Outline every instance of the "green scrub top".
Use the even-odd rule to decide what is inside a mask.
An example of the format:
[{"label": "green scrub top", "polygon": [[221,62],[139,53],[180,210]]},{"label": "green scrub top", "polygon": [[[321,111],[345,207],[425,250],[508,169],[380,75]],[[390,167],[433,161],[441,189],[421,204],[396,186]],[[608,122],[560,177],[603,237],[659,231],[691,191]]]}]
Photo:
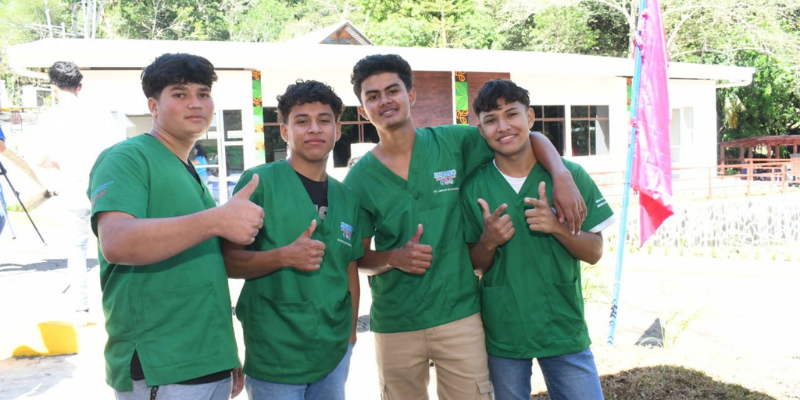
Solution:
[{"label": "green scrub top", "polygon": [[[130,368],[132,353],[137,350],[148,386],[157,386],[189,380],[239,366],[232,319],[229,287],[218,240],[215,236],[159,263],[135,266],[110,264],[99,251],[101,285],[108,338],[105,350],[107,383],[118,391],[132,391]],[[98,157],[90,176],[90,186],[87,192],[92,203],[92,228],[97,235],[97,214],[106,211],[120,211],[138,218],[164,218],[188,215],[214,207],[215,203],[205,185],[201,184],[188,172],[184,163],[155,138],[149,135],[140,135],[108,148]]]},{"label": "green scrub top", "polygon": [[246,349],[244,373],[257,379],[270,382],[292,384],[306,384],[316,382],[330,373],[339,363],[346,353],[352,328],[352,304],[348,287],[347,264],[363,256],[363,248],[357,231],[358,204],[350,191],[342,183],[328,177],[328,208],[324,222],[320,217],[299,177],[288,162],[281,161],[249,169],[243,174],[235,190],[239,190],[250,181],[253,174],[259,175],[259,185],[250,198],[255,203],[262,206],[265,212],[264,226],[247,250],[266,251],[291,244],[305,231],[313,220],[318,221],[312,239],[325,243],[325,253],[320,270],[306,272],[287,267],[264,276],[246,281],[237,304],[237,317],[242,323]]},{"label": "green scrub top", "polygon": [[[504,203],[508,205],[507,213],[510,217],[517,232],[508,242],[497,249],[492,266],[480,281],[482,316],[485,329],[488,354],[500,357],[520,359],[556,356],[575,353],[585,349],[591,344],[584,316],[580,263],[552,235],[528,230],[524,211],[532,207],[524,202],[525,197],[538,198],[539,182],[546,182],[546,194],[552,205],[552,177],[538,162],[531,171],[518,195],[493,164],[484,165],[465,185],[461,197],[465,223],[465,238],[468,243],[477,243],[483,231],[482,211],[476,199],[483,198],[492,211]],[[581,228],[586,231],[605,223],[613,217],[613,212],[591,178],[579,164],[564,161],[587,205],[588,214]]]},{"label": "green scrub top", "polygon": [[373,301],[370,315],[372,331],[382,333],[402,332],[429,328],[460,319],[478,312],[477,280],[472,269],[467,247],[463,240],[463,226],[459,203],[459,190],[466,177],[493,158],[493,154],[474,126],[440,126],[429,128],[417,128],[407,181],[391,171],[371,153],[367,153],[348,173],[344,183],[353,189],[361,205],[360,221],[362,238],[374,236],[375,250],[384,251],[403,247],[416,232],[418,224],[424,225],[420,243],[431,245],[433,249],[431,268],[423,275],[411,274],[395,269],[370,278]]}]

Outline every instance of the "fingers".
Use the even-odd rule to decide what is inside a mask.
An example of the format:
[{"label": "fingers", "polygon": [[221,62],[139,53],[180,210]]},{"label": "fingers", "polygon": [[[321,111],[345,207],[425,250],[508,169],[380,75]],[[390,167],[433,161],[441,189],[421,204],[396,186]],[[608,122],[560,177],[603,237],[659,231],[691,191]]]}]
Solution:
[{"label": "fingers", "polygon": [[[492,217],[495,219],[499,219],[501,218],[508,207],[507,204],[502,204],[492,213]],[[509,218],[510,220],[510,215]]]},{"label": "fingers", "polygon": [[300,237],[308,238],[310,239],[312,235],[316,228],[316,220],[312,220],[312,221],[308,228],[302,233]]},{"label": "fingers", "polygon": [[257,187],[259,182],[259,177],[257,174],[253,174],[251,179],[249,183],[238,191],[237,193],[233,195],[233,198],[241,198],[249,200],[250,197],[253,193]]},{"label": "fingers", "polygon": [[487,203],[484,199],[480,198],[477,201],[479,204],[482,210],[483,217],[486,218],[490,215],[489,207]]},{"label": "fingers", "polygon": [[419,243],[421,237],[423,232],[423,226],[422,224],[418,224],[418,227],[416,232],[413,237],[409,240],[414,243]]},{"label": "fingers", "polygon": [[540,182],[538,189],[539,196],[539,200],[542,201],[549,209],[549,202],[546,193],[546,183],[544,182]]}]

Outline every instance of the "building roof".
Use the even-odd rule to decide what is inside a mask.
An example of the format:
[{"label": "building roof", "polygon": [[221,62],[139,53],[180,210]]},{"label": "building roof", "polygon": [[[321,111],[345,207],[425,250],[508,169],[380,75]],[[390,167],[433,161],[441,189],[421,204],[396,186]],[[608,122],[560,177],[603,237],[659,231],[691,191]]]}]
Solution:
[{"label": "building roof", "polygon": [[[370,46],[333,46],[317,44],[198,41],[167,41],[92,39],[44,39],[33,42],[7,47],[10,67],[14,70],[49,67],[55,61],[69,59],[85,69],[141,69],[159,55],[169,52],[183,52],[201,55],[207,58],[219,69],[236,69],[251,70],[268,69],[317,70],[321,69],[350,71],[358,60],[369,54],[396,53],[405,58],[415,71],[453,71],[521,73],[574,76],[632,76],[633,59],[569,54],[512,51]],[[669,77],[675,79],[711,80],[726,86],[748,85],[751,81],[755,69],[746,67],[694,64],[672,62],[669,69]]]},{"label": "building roof", "polygon": [[347,20],[325,27],[319,29],[298,37],[291,39],[286,43],[297,44],[341,44],[364,45],[375,45],[369,39],[348,20]]}]

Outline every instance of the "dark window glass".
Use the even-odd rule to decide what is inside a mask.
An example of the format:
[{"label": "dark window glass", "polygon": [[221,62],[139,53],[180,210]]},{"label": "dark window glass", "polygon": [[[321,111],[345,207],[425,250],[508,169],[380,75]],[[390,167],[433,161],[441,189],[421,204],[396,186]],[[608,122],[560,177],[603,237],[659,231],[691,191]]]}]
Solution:
[{"label": "dark window glass", "polygon": [[277,108],[275,107],[264,107],[263,111],[264,115],[264,122],[267,123],[278,123]]},{"label": "dark window glass", "polygon": [[542,133],[549,138],[551,142],[559,153],[560,155],[564,156],[564,146],[563,142],[564,134],[564,121],[544,121],[544,129]]},{"label": "dark window glass", "polygon": [[276,125],[264,126],[264,132],[265,152],[266,162],[271,162],[283,159],[285,159],[287,155],[286,150],[286,144],[281,137],[280,134],[279,126]]},{"label": "dark window glass", "polygon": [[359,120],[359,116],[356,107],[346,107],[343,112],[341,116],[340,121],[344,122],[357,121]]},{"label": "dark window glass", "polygon": [[351,154],[351,144],[358,142],[358,124],[348,124],[346,125],[342,125],[341,130],[341,138],[337,141],[333,150],[334,163],[334,167],[346,167]]},{"label": "dark window glass", "polygon": [[544,115],[544,118],[565,118],[565,106],[544,106],[544,113],[540,115]]},{"label": "dark window glass", "polygon": [[242,114],[241,110],[223,110],[223,117],[225,133],[224,140],[231,141],[239,141],[243,140],[243,131]]},{"label": "dark window glass", "polygon": [[589,116],[589,107],[587,106],[572,106],[571,109],[571,117],[574,118],[588,118]]}]

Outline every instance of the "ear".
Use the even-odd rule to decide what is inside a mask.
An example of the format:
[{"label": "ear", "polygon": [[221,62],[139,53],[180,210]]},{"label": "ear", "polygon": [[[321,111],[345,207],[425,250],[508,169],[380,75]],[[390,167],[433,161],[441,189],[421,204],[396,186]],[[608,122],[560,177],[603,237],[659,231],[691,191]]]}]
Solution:
[{"label": "ear", "polygon": [[357,110],[360,116],[366,120],[370,120],[369,119],[363,106],[359,106],[358,105]]},{"label": "ear", "polygon": [[82,87],[82,83],[79,83],[76,89],[76,93],[81,91]]},{"label": "ear", "polygon": [[341,135],[341,124],[342,123],[338,122],[336,124],[335,138],[335,142],[336,142],[340,139]]},{"label": "ear", "polygon": [[535,114],[534,110],[530,107],[528,107],[527,115],[529,130],[533,128],[535,118]]},{"label": "ear", "polygon": [[149,98],[148,99],[148,107],[151,114],[154,118],[158,117],[157,105],[158,107],[158,100],[152,97],[151,97]]},{"label": "ear", "polygon": [[281,123],[279,127],[280,129],[280,133],[281,137],[284,141],[288,143],[288,128],[285,123]]},{"label": "ear", "polygon": [[412,107],[415,103],[417,94],[416,90],[417,89],[412,87],[409,91],[408,93],[409,95],[409,102]]},{"label": "ear", "polygon": [[477,126],[478,129],[481,136],[485,139],[486,137],[484,132],[482,128],[482,124],[479,122]]}]

